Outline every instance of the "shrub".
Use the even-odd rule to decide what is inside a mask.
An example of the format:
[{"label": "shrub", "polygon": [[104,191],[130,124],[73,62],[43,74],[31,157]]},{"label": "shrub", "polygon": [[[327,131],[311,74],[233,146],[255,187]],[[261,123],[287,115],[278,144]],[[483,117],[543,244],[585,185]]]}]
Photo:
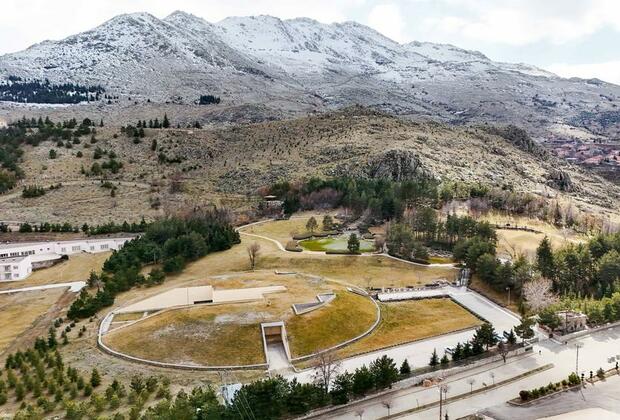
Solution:
[{"label": "shrub", "polygon": [[597,377],[600,379],[604,379],[605,377],[605,371],[601,368],[599,368],[596,373]]},{"label": "shrub", "polygon": [[578,375],[574,372],[570,374],[568,378],[568,381],[570,385],[576,385],[580,383],[580,379]]},{"label": "shrub", "polygon": [[568,386],[568,381],[565,379],[564,378],[561,382],[562,386],[564,387]]},{"label": "shrub", "polygon": [[22,197],[26,198],[30,198],[39,197],[45,194],[45,189],[36,185],[31,185],[24,187],[24,188],[22,192]]},{"label": "shrub", "polygon": [[519,395],[522,401],[526,401],[529,400],[530,396],[531,396],[530,391],[526,390],[521,390],[519,393]]}]

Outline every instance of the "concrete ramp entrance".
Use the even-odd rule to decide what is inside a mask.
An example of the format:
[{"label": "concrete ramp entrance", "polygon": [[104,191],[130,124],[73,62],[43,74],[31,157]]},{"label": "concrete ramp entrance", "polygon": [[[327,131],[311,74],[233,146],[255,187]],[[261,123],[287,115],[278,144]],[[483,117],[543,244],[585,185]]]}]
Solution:
[{"label": "concrete ramp entrance", "polygon": [[282,342],[275,342],[267,345],[267,349],[269,364],[269,371],[278,371],[287,370],[292,367],[288,359]]},{"label": "concrete ramp entrance", "polygon": [[290,354],[285,326],[281,320],[277,322],[267,323],[261,324],[265,355],[270,374],[291,372],[293,368],[290,359]]}]

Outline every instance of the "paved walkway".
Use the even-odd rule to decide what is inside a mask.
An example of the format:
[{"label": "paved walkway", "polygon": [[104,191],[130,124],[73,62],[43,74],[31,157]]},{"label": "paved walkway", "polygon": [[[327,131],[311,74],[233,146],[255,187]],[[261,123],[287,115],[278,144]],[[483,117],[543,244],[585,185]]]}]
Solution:
[{"label": "paved walkway", "polygon": [[[452,347],[459,342],[466,342],[472,338],[475,328],[466,330],[434,337],[386,349],[375,351],[362,355],[343,360],[341,367],[342,371],[347,370],[351,372],[363,365],[368,365],[377,358],[384,355],[392,358],[399,367],[405,358],[412,368],[428,365],[430,356],[435,348],[441,358],[446,347]],[[473,312],[478,314],[492,323],[498,333],[509,330],[520,323],[520,319],[514,314],[489,300],[482,297],[475,292],[463,287],[459,288],[451,286],[435,290],[440,290],[441,294],[450,296]],[[293,375],[301,382],[311,382],[313,370],[305,370]]]},{"label": "paved walkway", "polygon": [[282,343],[278,342],[279,343],[271,343],[267,345],[268,360],[270,372],[280,372],[285,370],[287,371],[293,369],[287,357],[284,347]]},{"label": "paved walkway", "polygon": [[21,288],[16,289],[12,289],[0,291],[0,294],[10,294],[14,293],[23,292],[61,288],[69,287],[69,291],[77,293],[86,286],[86,282],[82,281],[78,281],[74,282],[64,283],[51,284]]},{"label": "paved walkway", "polygon": [[[594,373],[599,367],[610,368],[614,365],[607,362],[607,358],[620,352],[620,327],[595,332],[590,335],[575,340],[571,340],[566,344],[559,344],[546,340],[534,346],[533,354],[527,357],[517,358],[511,363],[490,365],[477,371],[464,372],[461,376],[450,377],[448,381],[449,385],[448,397],[463,393],[470,389],[469,378],[476,380],[471,388],[476,390],[502,378],[514,376],[536,367],[552,363],[554,368],[524,378],[498,388],[489,390],[448,404],[447,411],[451,419],[477,413],[489,414],[501,419],[536,419],[536,409],[523,411],[523,417],[508,407],[506,401],[518,396],[520,390],[538,387],[565,379],[575,369],[576,355],[575,343],[582,346],[579,352],[579,373],[585,373],[587,378],[591,369]],[[424,401],[437,401],[439,396],[437,387],[426,389],[411,388],[400,398],[396,398],[391,411],[392,415],[422,405]],[[363,419],[377,419],[388,415],[385,407],[379,400],[362,406],[348,406],[346,412],[331,417],[342,419],[359,419],[357,413],[360,409],[364,410]],[[405,419],[437,419],[439,415],[439,407],[434,407],[426,410],[397,417]],[[579,407],[558,405],[559,414]],[[615,405],[618,393],[613,393],[615,387],[610,393]],[[597,383],[594,387],[602,390],[606,383]],[[544,415],[551,415],[553,410],[543,410]],[[595,405],[608,408],[601,402]],[[490,377],[493,371],[494,378]]]},{"label": "paved walkway", "polygon": [[[578,390],[565,392],[545,399],[526,407],[518,407],[507,404],[502,404],[483,411],[497,420],[509,420],[513,419],[528,420],[533,420],[549,416],[559,416],[563,419],[590,419],[603,420],[620,418],[620,404],[618,400],[620,393],[620,376],[613,376],[608,378],[603,382],[598,382],[591,386]],[[573,418],[569,413],[575,412]],[[580,413],[581,409],[587,411]]]}]

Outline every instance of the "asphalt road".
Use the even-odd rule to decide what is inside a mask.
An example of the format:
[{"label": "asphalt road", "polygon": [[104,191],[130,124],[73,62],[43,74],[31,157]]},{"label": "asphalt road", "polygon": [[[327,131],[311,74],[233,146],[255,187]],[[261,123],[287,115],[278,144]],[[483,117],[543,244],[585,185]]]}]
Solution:
[{"label": "asphalt road", "polygon": [[[585,373],[587,378],[591,369],[594,373],[599,367],[610,368],[615,365],[607,361],[609,357],[620,353],[620,326],[607,330],[596,332],[564,344],[546,340],[535,346],[532,355],[524,357],[517,357],[505,365],[501,362],[461,373],[446,380],[449,386],[448,397],[460,395],[465,397],[451,403],[445,408],[452,419],[476,413],[492,415],[500,420],[517,419],[522,420],[533,419],[591,406],[584,404],[565,404],[561,401],[554,405],[551,400],[539,413],[535,406],[530,410],[524,410],[522,414],[513,411],[506,401],[517,397],[520,390],[538,387],[563,380],[576,368],[576,351],[575,344],[580,344],[579,359],[579,373]],[[409,419],[437,419],[439,415],[438,407],[399,416],[398,413],[438,400],[439,395],[437,385],[429,388],[415,387],[407,389],[391,400],[391,415],[396,418]],[[593,405],[609,409],[615,404],[620,408],[620,394],[616,388],[619,381],[610,379],[605,383],[598,383],[592,386],[592,394],[586,394],[587,400]],[[371,402],[352,406],[328,418],[349,419],[360,419],[359,412],[363,411],[362,420],[368,420],[381,418],[387,415],[387,410],[381,399]],[[550,363],[554,364],[552,368],[515,381],[500,387],[467,396],[469,390],[483,389],[494,380],[499,381],[509,378],[513,378],[520,374]],[[603,391],[601,396],[594,397],[595,390]],[[608,392],[603,390],[608,384],[613,385]],[[569,399],[576,394],[572,393],[563,398]],[[470,379],[474,380],[473,384],[468,383]]]},{"label": "asphalt road", "polygon": [[484,414],[499,420],[510,420],[514,419],[527,420],[533,420],[545,417],[563,415],[574,412],[577,419],[579,411],[598,407],[595,420],[604,420],[608,418],[620,418],[620,376],[613,376],[602,382],[597,382],[580,390],[570,391],[546,399],[527,407],[517,407],[506,404],[496,406],[484,411]]}]

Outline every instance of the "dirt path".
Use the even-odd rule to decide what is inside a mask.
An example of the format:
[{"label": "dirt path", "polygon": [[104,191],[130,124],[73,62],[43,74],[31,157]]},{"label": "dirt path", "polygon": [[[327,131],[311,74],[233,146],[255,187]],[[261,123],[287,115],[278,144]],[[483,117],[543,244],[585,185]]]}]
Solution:
[{"label": "dirt path", "polygon": [[64,312],[74,300],[76,296],[76,294],[68,290],[61,295],[57,302],[48,309],[48,311],[40,315],[32,324],[32,325],[16,338],[0,355],[1,357],[18,350],[23,350],[31,346],[37,337],[46,337],[50,326],[52,325],[54,320],[62,316]]},{"label": "dirt path", "polygon": [[[72,180],[59,182],[64,186],[72,186],[93,185],[97,185],[102,181],[98,179],[92,179],[90,180]],[[130,181],[114,180],[108,180],[114,184],[119,184],[123,186],[128,186],[132,187],[136,186],[148,189],[152,188],[150,184]],[[21,190],[5,194],[0,196],[0,203],[6,202],[21,196],[22,192]],[[59,183],[55,183],[53,184],[41,185],[42,188],[48,189],[52,186]],[[16,186],[15,189],[19,188],[19,186]]]}]

